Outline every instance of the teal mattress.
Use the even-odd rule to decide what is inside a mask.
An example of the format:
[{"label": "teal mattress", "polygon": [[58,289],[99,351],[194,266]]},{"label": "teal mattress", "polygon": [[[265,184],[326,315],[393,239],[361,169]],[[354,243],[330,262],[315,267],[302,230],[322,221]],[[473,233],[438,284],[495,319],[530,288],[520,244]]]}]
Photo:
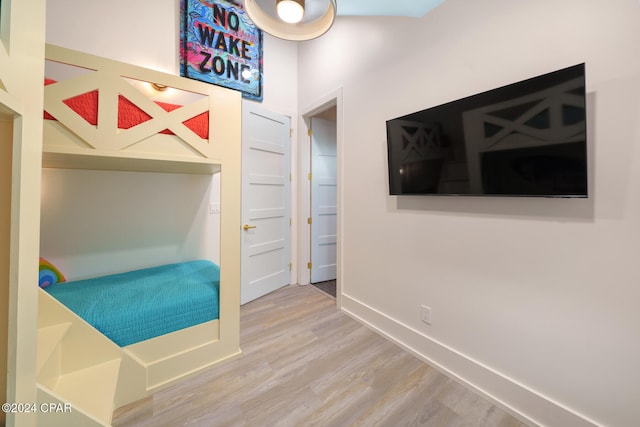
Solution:
[{"label": "teal mattress", "polygon": [[219,285],[220,271],[218,266],[210,261],[199,260],[155,267],[88,279],[54,284],[44,289],[48,293],[101,332],[119,346],[125,346],[219,318]]}]

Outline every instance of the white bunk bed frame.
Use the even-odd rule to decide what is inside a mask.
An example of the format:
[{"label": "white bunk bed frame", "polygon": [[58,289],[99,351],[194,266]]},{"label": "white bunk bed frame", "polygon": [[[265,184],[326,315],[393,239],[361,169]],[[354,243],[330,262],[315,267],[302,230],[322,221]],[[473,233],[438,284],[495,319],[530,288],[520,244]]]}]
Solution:
[{"label": "white bunk bed frame", "polygon": [[[241,95],[235,91],[47,44],[46,60],[80,67],[91,71],[44,87],[44,109],[58,120],[44,120],[43,139],[43,167],[211,174],[221,171],[221,204],[224,208],[220,220],[220,319],[120,348],[45,292],[39,289],[37,372],[38,401],[68,403],[74,409],[69,413],[38,413],[38,425],[110,426],[113,410],[140,399],[186,376],[240,353],[239,339],[241,130]],[[165,112],[130,81],[148,82],[202,95],[200,99],[171,112]],[[99,90],[98,125],[92,126],[64,104],[64,100],[94,90]],[[126,130],[117,128],[118,93],[122,95],[152,117],[147,122]],[[209,111],[209,140],[201,139],[181,122],[204,111]],[[175,135],[157,134],[164,129],[170,129]]]},{"label": "white bunk bed frame", "polygon": [[[4,230],[0,234],[0,351],[0,400],[12,403],[36,401],[37,305],[38,296],[36,283],[38,279],[39,231],[41,193],[41,160],[43,91],[42,87],[46,9],[44,0],[1,0],[0,5],[0,163],[2,170],[0,177],[0,223]],[[19,411],[0,412],[0,425],[27,427],[34,427],[38,419],[33,412]]]}]

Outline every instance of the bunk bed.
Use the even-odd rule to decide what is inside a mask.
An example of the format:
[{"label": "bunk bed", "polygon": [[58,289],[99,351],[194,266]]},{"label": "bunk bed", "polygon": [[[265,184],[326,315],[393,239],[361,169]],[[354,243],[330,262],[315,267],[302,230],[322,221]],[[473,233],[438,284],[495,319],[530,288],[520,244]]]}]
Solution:
[{"label": "bunk bed", "polygon": [[[240,141],[241,96],[235,91],[47,44],[46,61],[81,69],[81,73],[63,79],[47,80],[44,92],[43,168],[210,174],[221,172],[220,201],[224,209],[220,217],[220,265],[202,261],[160,266],[91,280],[57,284],[39,292],[38,345],[38,397],[43,402],[70,402],[76,410],[73,416],[65,413],[60,425],[109,425],[114,409],[143,398],[158,389],[239,353],[240,199]],[[123,339],[108,337],[86,312],[96,315],[96,298],[109,298],[138,280],[148,286],[164,280],[169,284],[169,293],[141,291],[125,297],[126,301],[154,307],[176,294],[176,285],[192,281],[207,301],[203,316],[165,328],[163,320],[156,320],[160,327],[151,332]],[[162,103],[154,101],[143,87],[174,88],[192,102]],[[134,317],[144,311],[136,306],[128,306],[128,327],[144,321]],[[100,321],[124,301],[113,300],[108,309],[97,313]],[[180,288],[180,307],[194,305]],[[78,304],[76,290],[90,294]],[[89,390],[99,382],[101,397]],[[114,286],[110,296],[105,296],[104,285]],[[50,418],[41,424],[53,425],[56,421]]]},{"label": "bunk bed", "polygon": [[219,266],[205,259],[160,265],[153,267],[69,282],[59,282],[45,288],[46,292],[83,319],[120,347],[124,347],[159,336],[214,320],[219,319]]}]

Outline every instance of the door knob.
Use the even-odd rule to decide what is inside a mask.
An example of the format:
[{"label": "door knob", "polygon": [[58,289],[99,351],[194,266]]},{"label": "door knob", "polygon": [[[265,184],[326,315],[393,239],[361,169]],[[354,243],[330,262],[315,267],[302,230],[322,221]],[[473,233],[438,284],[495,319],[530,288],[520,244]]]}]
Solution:
[{"label": "door knob", "polygon": [[256,227],[257,226],[252,226],[245,224],[243,227],[244,230],[246,231],[250,229],[255,229]]}]

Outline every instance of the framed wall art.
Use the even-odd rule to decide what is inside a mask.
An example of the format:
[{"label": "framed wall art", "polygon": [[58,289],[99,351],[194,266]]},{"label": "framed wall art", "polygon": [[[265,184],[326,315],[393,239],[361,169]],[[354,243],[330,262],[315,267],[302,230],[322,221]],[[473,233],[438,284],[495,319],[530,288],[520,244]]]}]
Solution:
[{"label": "framed wall art", "polygon": [[263,34],[247,16],[241,3],[229,0],[181,0],[180,61],[180,70],[181,76],[241,91],[245,98],[262,102]]}]

